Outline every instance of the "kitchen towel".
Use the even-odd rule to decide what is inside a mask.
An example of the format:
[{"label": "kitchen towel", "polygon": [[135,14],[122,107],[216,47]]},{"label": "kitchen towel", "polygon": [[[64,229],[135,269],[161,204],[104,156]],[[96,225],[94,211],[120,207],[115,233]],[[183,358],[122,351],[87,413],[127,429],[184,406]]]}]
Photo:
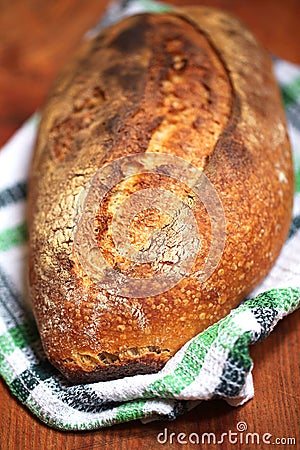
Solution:
[{"label": "kitchen towel", "polygon": [[[288,238],[277,262],[268,276],[236,310],[192,339],[156,374],[135,376],[112,381],[83,385],[71,385],[46,359],[31,310],[27,286],[27,230],[25,218],[27,177],[39,120],[37,113],[10,139],[0,152],[0,372],[13,394],[37,416],[44,422],[53,427],[65,430],[89,430],[137,419],[146,422],[157,419],[173,419],[194,407],[202,400],[222,398],[232,405],[241,405],[252,397],[254,393],[251,373],[253,364],[249,354],[249,346],[267,337],[278,321],[295,310],[300,302],[300,68],[283,60],[274,58],[274,70],[282,92],[293,150],[296,178],[293,220]],[[86,38],[90,38],[101,28],[126,15],[144,11],[160,12],[169,9],[168,5],[150,1],[134,1],[112,3],[98,27],[87,33]]]}]

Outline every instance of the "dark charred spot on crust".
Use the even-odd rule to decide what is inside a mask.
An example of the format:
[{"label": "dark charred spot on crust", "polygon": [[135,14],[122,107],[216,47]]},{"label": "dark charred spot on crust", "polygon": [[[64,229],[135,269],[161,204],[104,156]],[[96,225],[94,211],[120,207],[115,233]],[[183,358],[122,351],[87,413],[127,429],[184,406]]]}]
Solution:
[{"label": "dark charred spot on crust", "polygon": [[71,272],[75,264],[69,257],[65,256],[63,252],[59,252],[56,257],[58,262],[58,266],[62,268],[64,268],[65,271],[70,272]]},{"label": "dark charred spot on crust", "polygon": [[111,77],[115,79],[120,87],[125,90],[136,91],[138,90],[138,86],[141,82],[145,73],[145,68],[141,65],[136,64],[131,67],[120,63],[112,66],[106,69],[103,73],[104,76]]},{"label": "dark charred spot on crust", "polygon": [[237,174],[242,172],[249,171],[249,165],[253,165],[253,159],[250,152],[245,145],[240,142],[236,139],[235,140],[230,136],[225,136],[220,143],[222,158],[226,159],[226,163],[231,167],[231,174]]},{"label": "dark charred spot on crust", "polygon": [[146,133],[151,133],[160,125],[164,118],[165,117],[159,116],[158,117],[154,117],[152,121],[146,126]]},{"label": "dark charred spot on crust", "polygon": [[147,19],[147,15],[140,17],[138,21],[133,22],[130,26],[119,34],[117,36],[114,40],[111,41],[110,46],[117,50],[121,53],[132,53],[137,51],[145,46],[145,36],[149,28],[149,25]]},{"label": "dark charred spot on crust", "polygon": [[104,44],[105,38],[104,34],[100,32],[93,40],[92,50],[93,52],[99,50]]},{"label": "dark charred spot on crust", "polygon": [[75,101],[73,110],[76,112],[88,111],[96,107],[100,103],[106,101],[106,95],[103,89],[99,86],[95,86],[92,90],[91,95],[87,96],[83,99],[81,100]]},{"label": "dark charred spot on crust", "polygon": [[104,120],[98,125],[95,127],[94,132],[98,136],[103,134],[105,132],[110,135],[115,134],[113,133],[118,133],[120,120],[120,114],[114,114],[113,116],[109,117]]},{"label": "dark charred spot on crust", "polygon": [[231,37],[239,34],[237,30],[233,29],[228,29],[226,32],[227,35]]},{"label": "dark charred spot on crust", "polygon": [[153,118],[145,123],[144,127],[142,127],[142,123],[139,123],[140,127],[139,126],[136,130],[136,137],[138,141],[140,144],[140,150],[142,151],[146,151],[148,147],[149,142],[151,138],[153,131],[159,126],[163,119],[163,117],[153,117]]}]

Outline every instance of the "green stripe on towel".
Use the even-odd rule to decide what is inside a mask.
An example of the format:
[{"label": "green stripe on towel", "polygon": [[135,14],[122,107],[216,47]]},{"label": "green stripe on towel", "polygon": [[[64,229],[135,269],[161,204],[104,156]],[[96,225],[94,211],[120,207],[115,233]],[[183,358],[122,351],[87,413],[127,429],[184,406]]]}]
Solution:
[{"label": "green stripe on towel", "polygon": [[14,227],[8,228],[0,232],[0,252],[6,251],[15,246],[20,245],[26,242],[28,238],[28,234],[27,227],[26,223],[21,223],[21,224]]},{"label": "green stripe on towel", "polygon": [[282,95],[285,106],[287,106],[292,103],[295,103],[298,97],[300,97],[300,76],[294,79],[293,82],[287,85],[281,85],[281,87]]}]

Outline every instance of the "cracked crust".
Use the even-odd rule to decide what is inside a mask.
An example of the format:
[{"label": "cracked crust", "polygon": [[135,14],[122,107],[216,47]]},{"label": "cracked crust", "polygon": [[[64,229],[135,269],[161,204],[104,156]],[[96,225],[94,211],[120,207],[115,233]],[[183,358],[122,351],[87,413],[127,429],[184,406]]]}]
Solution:
[{"label": "cracked crust", "polygon": [[[293,189],[292,161],[280,95],[272,74],[271,63],[265,52],[240,22],[223,12],[204,7],[178,9],[170,14],[144,14],[129,18],[105,30],[93,40],[85,42],[58,78],[43,112],[31,173],[29,193],[30,255],[30,283],[35,315],[48,359],[72,382],[89,382],[158,371],[177,350],[191,338],[234,308],[267,274],[277,257],[287,234],[291,216]],[[122,156],[142,152],[165,153],[181,157],[203,171],[214,186],[222,203],[226,220],[226,239],[224,252],[217,268],[205,283],[192,276],[184,278],[175,286],[162,294],[143,298],[125,298],[100,289],[84,270],[74,251],[74,212],[79,193],[98,168]],[[135,191],[150,188],[169,190],[190,207],[202,236],[202,244],[193,267],[193,273],[202,269],[211,244],[210,222],[206,209],[189,188],[162,173],[158,176],[141,174],[122,181],[105,196],[95,215],[93,229],[98,246],[109,263],[121,272],[150,278],[157,269],[152,263],[140,265],[130,263],[116,251],[112,237],[112,219],[125,198]],[[128,233],[135,249],[150,248],[153,229],[165,227],[170,236],[175,226],[169,216],[154,208],[139,212]],[[180,243],[173,238],[174,248],[159,269],[164,270],[180,256],[177,250]]]}]

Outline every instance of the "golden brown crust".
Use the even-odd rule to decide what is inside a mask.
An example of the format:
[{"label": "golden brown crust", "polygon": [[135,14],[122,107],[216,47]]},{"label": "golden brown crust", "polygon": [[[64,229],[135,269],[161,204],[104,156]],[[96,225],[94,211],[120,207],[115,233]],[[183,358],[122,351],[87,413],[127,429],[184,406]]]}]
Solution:
[{"label": "golden brown crust", "polygon": [[[77,56],[65,69],[58,80],[47,103],[41,122],[30,182],[30,281],[35,313],[45,349],[50,360],[73,382],[88,382],[156,371],[189,339],[226,314],[264,278],[276,259],[287,235],[292,210],[293,182],[291,155],[280,96],[272,74],[271,61],[252,36],[237,20],[222,12],[205,7],[177,9],[171,14],[152,15],[145,14],[126,19],[104,31],[92,41],[84,43]],[[110,265],[129,276],[134,272],[145,279],[156,273],[157,267],[152,263],[140,265],[130,263],[116,250],[112,237],[113,218],[123,201],[135,191],[151,187],[168,189],[191,208],[203,239],[190,276],[184,278],[166,292],[142,298],[126,298],[101,288],[86,271],[74,247],[74,216],[78,197],[82,189],[100,167],[125,155],[150,152],[174,155],[189,161],[207,176],[220,197],[226,220],[226,240],[222,258],[210,277],[203,282],[193,274],[202,270],[212,241],[211,229],[207,210],[190,189],[160,173],[160,175],[142,174],[122,181],[105,196],[95,215],[93,229],[95,241]],[[138,214],[129,231],[131,242],[138,250],[148,245],[152,230],[157,227],[173,230],[173,222],[154,208]],[[161,265],[162,270],[168,270],[169,260]]]}]

